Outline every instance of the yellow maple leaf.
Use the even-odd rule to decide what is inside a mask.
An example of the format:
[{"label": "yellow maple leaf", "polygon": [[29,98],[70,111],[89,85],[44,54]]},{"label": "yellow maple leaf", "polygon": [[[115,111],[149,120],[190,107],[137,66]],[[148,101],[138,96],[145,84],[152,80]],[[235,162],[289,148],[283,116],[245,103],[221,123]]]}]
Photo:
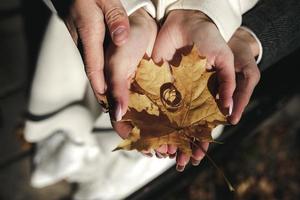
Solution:
[{"label": "yellow maple leaf", "polygon": [[206,59],[199,56],[197,51],[194,47],[188,55],[181,55],[181,61],[178,67],[165,62],[161,67],[157,65],[151,60],[142,59],[138,67],[134,79],[131,85],[129,100],[129,108],[122,120],[130,121],[134,127],[128,138],[121,143],[115,150],[123,149],[126,150],[131,150],[135,149],[141,151],[155,149],[164,144],[172,144],[177,146],[179,150],[189,155],[192,153],[190,142],[194,140],[201,142],[212,142],[211,132],[213,128],[219,124],[224,124],[227,122],[226,118],[219,109],[215,99],[216,80],[215,76],[215,72],[208,72],[205,67],[206,63]]}]

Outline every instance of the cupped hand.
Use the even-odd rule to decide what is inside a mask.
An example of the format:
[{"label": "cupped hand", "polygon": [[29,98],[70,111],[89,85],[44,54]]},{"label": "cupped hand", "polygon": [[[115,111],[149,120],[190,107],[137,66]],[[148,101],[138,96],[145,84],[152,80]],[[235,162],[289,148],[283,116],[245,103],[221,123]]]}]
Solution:
[{"label": "cupped hand", "polygon": [[[218,80],[219,88],[218,92],[222,108],[228,113],[225,114],[230,114],[233,106],[233,100],[232,98],[235,87],[234,61],[232,52],[225,41],[214,23],[204,14],[199,11],[185,10],[176,10],[170,12],[165,21],[158,34],[153,51],[152,57],[156,63],[160,63],[163,61],[172,61],[176,51],[177,50],[187,46],[194,45],[197,49],[200,56],[205,56],[208,62],[207,66],[208,70],[212,68],[216,71]],[[192,158],[178,151],[176,158],[178,171],[182,171],[191,158],[193,165],[198,165],[204,156],[203,151],[206,151],[208,147],[208,143],[203,143],[194,145]],[[162,146],[163,153],[175,150],[173,146],[171,150],[165,145]]]},{"label": "cupped hand", "polygon": [[260,72],[256,63],[255,58],[259,53],[259,48],[258,44],[253,36],[248,32],[241,28],[239,28],[235,33],[228,43],[234,55],[234,61],[236,76],[236,84],[237,86],[234,92],[233,98],[234,102],[234,106],[232,114],[229,119],[232,124],[237,124],[239,121],[246,106],[249,102],[251,96],[255,87],[258,83],[260,78]]},{"label": "cupped hand", "polygon": [[139,63],[145,55],[151,55],[157,32],[157,25],[153,18],[143,9],[139,9],[129,16],[131,31],[126,45],[118,46],[112,43],[109,46],[105,56],[105,74],[107,81],[108,91],[113,103],[110,109],[110,112],[114,128],[122,138],[126,138],[132,128],[132,127],[125,123],[120,121],[123,116],[127,112],[130,82],[134,75],[137,67]]},{"label": "cupped hand", "polygon": [[121,46],[128,40],[130,32],[129,31],[130,27],[128,18],[126,12],[121,4],[120,0],[74,0],[69,6],[68,1],[51,0],[58,11],[58,12],[63,19],[75,43],[82,45],[82,54],[85,66],[86,73],[94,92],[94,93],[99,102],[106,89],[106,84],[104,76],[104,58],[103,45],[106,29],[105,24],[107,24],[112,40],[117,46]]}]

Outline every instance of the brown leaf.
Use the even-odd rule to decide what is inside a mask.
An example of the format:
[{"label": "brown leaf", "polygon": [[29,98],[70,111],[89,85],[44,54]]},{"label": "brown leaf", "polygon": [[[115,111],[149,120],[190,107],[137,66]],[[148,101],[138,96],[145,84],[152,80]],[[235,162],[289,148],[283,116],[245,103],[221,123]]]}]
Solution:
[{"label": "brown leaf", "polygon": [[199,56],[197,51],[194,47],[188,55],[182,55],[181,61],[179,66],[173,66],[169,63],[165,63],[161,66],[157,66],[152,60],[147,60],[143,59],[138,66],[130,91],[129,108],[122,120],[131,121],[134,128],[128,138],[121,143],[116,149],[132,150],[135,149],[139,151],[155,149],[164,144],[173,144],[178,146],[179,150],[187,154],[191,155],[191,148],[190,141],[194,139],[201,142],[212,142],[211,132],[213,128],[219,124],[226,124],[226,117],[220,112],[215,99],[215,95],[216,81],[214,72],[207,72],[205,67],[206,63],[206,59]]}]

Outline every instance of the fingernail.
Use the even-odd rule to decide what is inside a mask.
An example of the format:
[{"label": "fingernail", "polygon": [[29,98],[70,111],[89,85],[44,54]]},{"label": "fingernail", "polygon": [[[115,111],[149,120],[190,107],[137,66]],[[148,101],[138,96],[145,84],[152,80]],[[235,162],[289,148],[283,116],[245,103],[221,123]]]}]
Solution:
[{"label": "fingernail", "polygon": [[233,102],[231,100],[231,102],[228,109],[228,116],[231,116],[233,109]]},{"label": "fingernail", "polygon": [[162,154],[163,158],[169,157],[168,156],[168,154]]},{"label": "fingernail", "polygon": [[176,170],[179,172],[183,172],[185,168],[185,166],[182,166],[177,164],[176,166]]},{"label": "fingernail", "polygon": [[193,166],[198,166],[200,164],[201,160],[198,160],[192,159],[191,162]]},{"label": "fingernail", "polygon": [[117,105],[115,113],[115,117],[116,121],[120,121],[122,118],[122,109],[120,104],[118,102]]},{"label": "fingernail", "polygon": [[239,119],[237,118],[233,118],[232,120],[232,124],[235,125],[238,123]]},{"label": "fingernail", "polygon": [[141,153],[146,157],[153,157],[152,153]]},{"label": "fingernail", "polygon": [[170,153],[169,158],[172,159],[176,157],[176,153],[172,154],[171,155]]},{"label": "fingernail", "polygon": [[112,33],[113,40],[121,41],[125,36],[126,28],[122,26],[118,27],[116,30],[115,29]]},{"label": "fingernail", "polygon": [[156,154],[156,157],[161,158],[163,158],[163,155],[158,152],[154,153]]}]

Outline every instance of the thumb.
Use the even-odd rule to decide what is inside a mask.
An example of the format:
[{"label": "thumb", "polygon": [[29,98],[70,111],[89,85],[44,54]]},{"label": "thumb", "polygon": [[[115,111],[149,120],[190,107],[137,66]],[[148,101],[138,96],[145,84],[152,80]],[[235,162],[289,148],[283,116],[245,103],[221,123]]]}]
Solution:
[{"label": "thumb", "polygon": [[108,89],[112,105],[110,105],[111,109],[111,118],[116,121],[120,121],[127,110],[129,98],[129,72],[128,68],[131,63],[131,61],[127,59],[130,57],[127,53],[127,49],[124,47],[117,47],[113,44],[111,44],[108,49],[105,61],[105,69],[107,80],[108,85]]},{"label": "thumb", "polygon": [[113,109],[110,110],[111,118],[115,120],[116,121],[120,121],[127,110],[129,98],[128,76],[128,73],[126,69],[127,67],[123,64],[121,63],[124,58],[122,60],[122,56],[116,51],[112,56],[108,55],[108,60],[106,66],[106,71],[108,75],[108,91],[110,91],[109,95],[112,102],[112,105],[109,106]]},{"label": "thumb", "polygon": [[168,61],[172,60],[174,53],[175,55],[176,48],[172,41],[172,40],[170,37],[169,28],[167,23],[169,22],[167,20],[160,30],[157,36],[154,46],[152,54],[152,58],[155,63],[161,63],[161,62],[166,60]]},{"label": "thumb", "polygon": [[134,73],[139,63],[145,54],[146,51],[152,49],[156,33],[156,24],[151,21],[147,16],[142,9],[132,14],[131,23],[132,21],[132,27],[128,41],[126,45],[120,46],[116,46],[113,44],[110,45],[105,56],[105,70],[108,83],[108,91],[110,92],[111,98],[114,102],[111,106],[112,113],[112,117],[117,121],[121,120],[122,116],[126,113],[128,105],[129,97],[130,78]]},{"label": "thumb", "polygon": [[171,12],[168,16],[166,20],[160,30],[157,36],[153,50],[152,55],[154,62],[159,63],[163,61],[171,61],[173,58],[176,52],[176,50],[191,44],[189,44],[190,40],[186,36],[186,30],[182,27],[180,22],[178,22],[178,17],[176,17],[176,13]]},{"label": "thumb", "polygon": [[128,40],[129,36],[129,28],[130,30],[129,20],[127,14],[120,1],[118,0],[100,0],[100,6],[104,14],[106,23],[108,27],[111,37],[115,45],[120,46],[126,42]]}]

